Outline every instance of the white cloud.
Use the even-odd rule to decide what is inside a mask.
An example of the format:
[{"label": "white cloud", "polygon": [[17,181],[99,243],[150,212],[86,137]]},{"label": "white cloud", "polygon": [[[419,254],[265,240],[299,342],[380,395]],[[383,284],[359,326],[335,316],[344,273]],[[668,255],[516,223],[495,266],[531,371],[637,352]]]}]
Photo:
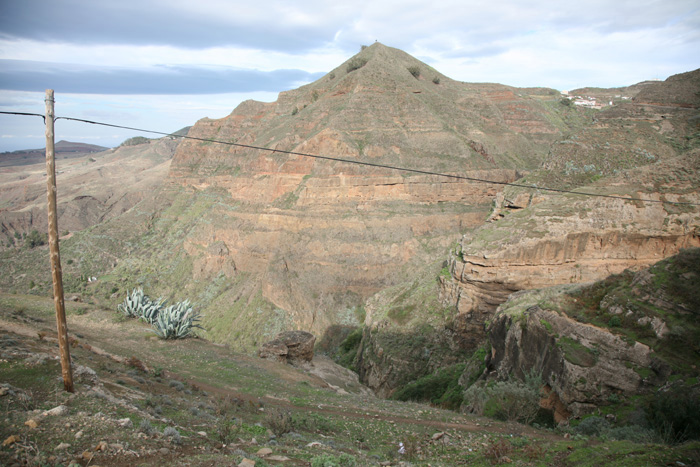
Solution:
[{"label": "white cloud", "polygon": [[[192,125],[201,118],[224,118],[242,101],[248,99],[270,102],[277,98],[277,93],[261,92],[248,94],[234,93],[211,95],[174,95],[148,96],[55,94],[55,114],[60,117],[70,117],[168,133]],[[96,144],[111,147],[118,145],[126,139],[134,136],[159,137],[158,135],[58,119],[55,125],[56,140],[76,140],[80,138],[88,138]],[[39,147],[44,145],[43,122],[41,118],[0,115],[0,127],[3,133],[14,138],[5,137],[0,144],[0,152]],[[0,101],[25,102],[22,111],[44,114],[44,93],[11,92],[0,91]],[[6,106],[0,105],[0,110],[7,110]]]},{"label": "white cloud", "polygon": [[340,49],[328,46],[320,47],[312,53],[300,55],[242,47],[214,47],[202,49],[185,49],[172,46],[134,45],[93,45],[46,43],[35,40],[0,40],[0,59],[27,60],[51,63],[65,63],[81,65],[112,67],[150,67],[158,65],[220,66],[242,69],[251,69],[265,71],[296,68],[312,72],[328,71],[346,60],[349,56]]}]

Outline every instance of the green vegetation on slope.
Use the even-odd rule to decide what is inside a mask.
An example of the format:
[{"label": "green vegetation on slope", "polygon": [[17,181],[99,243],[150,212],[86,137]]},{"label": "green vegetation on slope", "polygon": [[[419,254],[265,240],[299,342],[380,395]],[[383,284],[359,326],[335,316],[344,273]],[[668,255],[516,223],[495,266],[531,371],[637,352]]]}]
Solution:
[{"label": "green vegetation on slope", "polygon": [[[416,466],[441,465],[491,465],[510,461],[526,465],[662,465],[680,462],[689,465],[700,461],[698,442],[671,446],[628,441],[594,440],[579,434],[567,440],[554,431],[528,429],[444,411],[426,405],[339,394],[298,370],[239,355],[198,339],[166,342],[144,338],[144,324],[133,321],[109,321],[115,312],[88,306],[87,314],[69,316],[74,344],[71,351],[77,367],[89,366],[76,380],[76,394],[62,392],[58,362],[46,356],[55,345],[49,338],[37,339],[31,332],[16,334],[3,330],[0,334],[0,382],[4,417],[0,437],[7,441],[0,449],[0,463],[37,465],[75,462],[104,465],[116,462],[137,462],[141,465],[203,465],[239,463],[246,457],[263,466],[279,462],[269,456],[282,456],[299,465],[365,465],[406,462]],[[0,321],[24,328],[49,326],[54,313],[51,299],[0,295]],[[63,405],[64,415],[40,416],[44,411]],[[113,359],[103,351],[130,358]],[[37,429],[25,423],[33,418],[38,424]],[[398,454],[399,442],[404,443],[404,454]],[[15,308],[20,301],[26,304],[21,312]]]}]

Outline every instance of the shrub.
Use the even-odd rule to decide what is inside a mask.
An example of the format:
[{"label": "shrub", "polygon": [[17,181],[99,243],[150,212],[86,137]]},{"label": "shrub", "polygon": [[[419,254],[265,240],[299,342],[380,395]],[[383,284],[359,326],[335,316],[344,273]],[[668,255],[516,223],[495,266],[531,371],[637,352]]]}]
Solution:
[{"label": "shrub", "polygon": [[525,446],[523,450],[525,455],[530,461],[534,461],[541,460],[544,456],[546,454],[545,450],[541,445],[537,444],[530,444]]},{"label": "shrub", "polygon": [[654,432],[646,428],[639,425],[629,425],[618,427],[614,427],[604,418],[595,416],[591,416],[584,419],[575,427],[571,430],[577,435],[592,436],[598,437],[603,439],[618,440],[628,440],[637,443],[643,443],[654,442],[657,438]]},{"label": "shrub", "polygon": [[234,439],[240,432],[241,428],[241,424],[237,423],[233,417],[229,415],[226,415],[217,419],[216,428],[219,441],[223,444],[227,444]]},{"label": "shrub", "polygon": [[348,63],[346,68],[348,73],[349,73],[363,67],[368,61],[368,59],[363,57],[358,57],[356,56],[351,59]]},{"label": "shrub", "polygon": [[507,440],[501,439],[497,441],[492,443],[485,448],[483,454],[489,461],[492,465],[499,464],[503,458],[508,456],[513,450],[512,446]]},{"label": "shrub", "polygon": [[435,76],[432,81],[434,84],[439,85],[440,83],[440,78],[437,76]]},{"label": "shrub", "polygon": [[292,416],[292,422],[295,430],[301,430],[315,432],[334,432],[334,427],[332,421],[328,418],[314,413],[300,414],[297,413]]},{"label": "shrub", "polygon": [[338,351],[337,363],[347,368],[355,370],[354,365],[356,356],[362,340],[363,332],[362,328],[357,328],[351,332],[339,346]]},{"label": "shrub", "polygon": [[637,443],[648,443],[655,442],[658,438],[654,432],[638,425],[629,425],[627,426],[611,428],[604,436],[613,440],[628,440]]},{"label": "shrub", "polygon": [[574,428],[575,433],[587,436],[599,436],[610,428],[609,423],[604,418],[595,416],[591,416],[584,419]]},{"label": "shrub", "polygon": [[340,347],[344,352],[348,352],[354,350],[356,350],[362,340],[363,332],[362,328],[357,328],[351,332],[345,340],[341,343]]},{"label": "shrub", "polygon": [[293,419],[289,411],[277,409],[271,409],[266,412],[266,424],[274,434],[278,437],[290,432],[293,431],[294,425]]},{"label": "shrub", "polygon": [[518,421],[527,424],[531,423],[536,416],[539,409],[539,402],[540,398],[539,389],[532,388],[514,381],[499,382],[492,388],[491,395],[491,399],[496,405],[496,418],[512,421]]},{"label": "shrub", "polygon": [[357,464],[355,457],[345,453],[343,453],[338,456],[335,456],[330,454],[326,454],[312,458],[311,463],[311,467],[355,467]]},{"label": "shrub", "polygon": [[179,432],[176,428],[172,427],[166,427],[163,432],[163,436],[168,437],[172,443],[177,445],[181,444],[181,436]]},{"label": "shrub", "polygon": [[678,443],[693,439],[700,439],[700,399],[695,391],[685,386],[680,386],[658,394],[649,406],[649,421],[654,429],[669,443]]},{"label": "shrub", "polygon": [[458,382],[461,375],[464,372],[465,364],[458,364],[450,367],[440,369],[437,373],[430,375],[426,375],[396,391],[392,396],[393,399],[404,401],[412,400],[415,401],[429,401],[433,404],[437,405],[450,409],[458,409],[462,403],[463,399],[462,389]]},{"label": "shrub", "polygon": [[418,79],[420,76],[420,69],[419,67],[414,65],[407,68],[408,70],[414,78]]},{"label": "shrub", "polygon": [[175,380],[171,380],[168,385],[178,391],[184,391],[185,387],[183,383],[179,381]]},{"label": "shrub", "polygon": [[40,233],[34,229],[26,236],[25,241],[25,245],[29,248],[34,248],[38,246],[45,245],[48,241],[48,233]]},{"label": "shrub", "polygon": [[489,386],[484,387],[478,384],[472,385],[464,394],[465,403],[472,411],[480,415],[484,415],[503,420],[514,421],[529,424],[535,419],[540,409],[539,402],[542,396],[541,391],[542,383],[540,375],[526,375],[524,383],[517,380],[499,381]]},{"label": "shrub", "polygon": [[688,249],[681,249],[675,259],[675,267],[670,267],[670,279],[668,283],[668,290],[676,299],[682,303],[686,303],[692,309],[700,309],[700,288],[697,287],[697,276],[700,275],[700,248],[692,248]]},{"label": "shrub", "polygon": [[139,431],[148,435],[154,434],[155,430],[148,419],[142,419],[139,425],[138,431]]}]

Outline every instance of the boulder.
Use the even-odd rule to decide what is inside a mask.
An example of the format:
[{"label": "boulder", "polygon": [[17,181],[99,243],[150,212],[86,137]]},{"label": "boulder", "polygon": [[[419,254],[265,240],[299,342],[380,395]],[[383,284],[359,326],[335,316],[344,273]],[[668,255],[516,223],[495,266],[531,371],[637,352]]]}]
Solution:
[{"label": "boulder", "polygon": [[262,345],[259,351],[259,357],[275,360],[286,363],[295,363],[308,362],[313,359],[314,351],[315,337],[313,334],[303,331],[286,331],[277,335],[276,338]]},{"label": "boulder", "polygon": [[275,360],[282,362],[287,362],[288,348],[284,342],[278,339],[275,339],[262,345],[259,351],[259,357],[261,358]]}]

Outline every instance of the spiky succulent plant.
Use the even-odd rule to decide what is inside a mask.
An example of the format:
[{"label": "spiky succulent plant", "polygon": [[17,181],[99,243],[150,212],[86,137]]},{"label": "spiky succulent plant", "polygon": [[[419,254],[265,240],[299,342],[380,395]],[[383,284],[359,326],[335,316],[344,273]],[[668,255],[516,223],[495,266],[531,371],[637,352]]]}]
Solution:
[{"label": "spiky succulent plant", "polygon": [[128,293],[123,303],[118,305],[117,308],[121,313],[127,317],[132,317],[141,318],[141,311],[146,303],[150,303],[150,299],[146,296],[144,294],[142,289],[134,289],[130,295]]},{"label": "spiky succulent plant", "polygon": [[194,328],[200,328],[202,327],[195,323],[201,319],[200,314],[191,308],[189,300],[184,300],[186,301],[171,305],[166,308],[162,309],[153,323],[153,330],[161,339],[175,339],[184,338],[190,335]]},{"label": "spiky succulent plant", "polygon": [[153,324],[157,318],[164,308],[166,300],[162,298],[157,299],[159,300],[145,302],[140,311],[139,318],[149,323],[149,324]]},{"label": "spiky succulent plant", "polygon": [[117,306],[118,311],[130,318],[139,318],[151,324],[153,323],[164,306],[166,301],[163,298],[153,301],[143,293],[142,289],[134,289],[131,293],[127,295],[123,303]]}]

